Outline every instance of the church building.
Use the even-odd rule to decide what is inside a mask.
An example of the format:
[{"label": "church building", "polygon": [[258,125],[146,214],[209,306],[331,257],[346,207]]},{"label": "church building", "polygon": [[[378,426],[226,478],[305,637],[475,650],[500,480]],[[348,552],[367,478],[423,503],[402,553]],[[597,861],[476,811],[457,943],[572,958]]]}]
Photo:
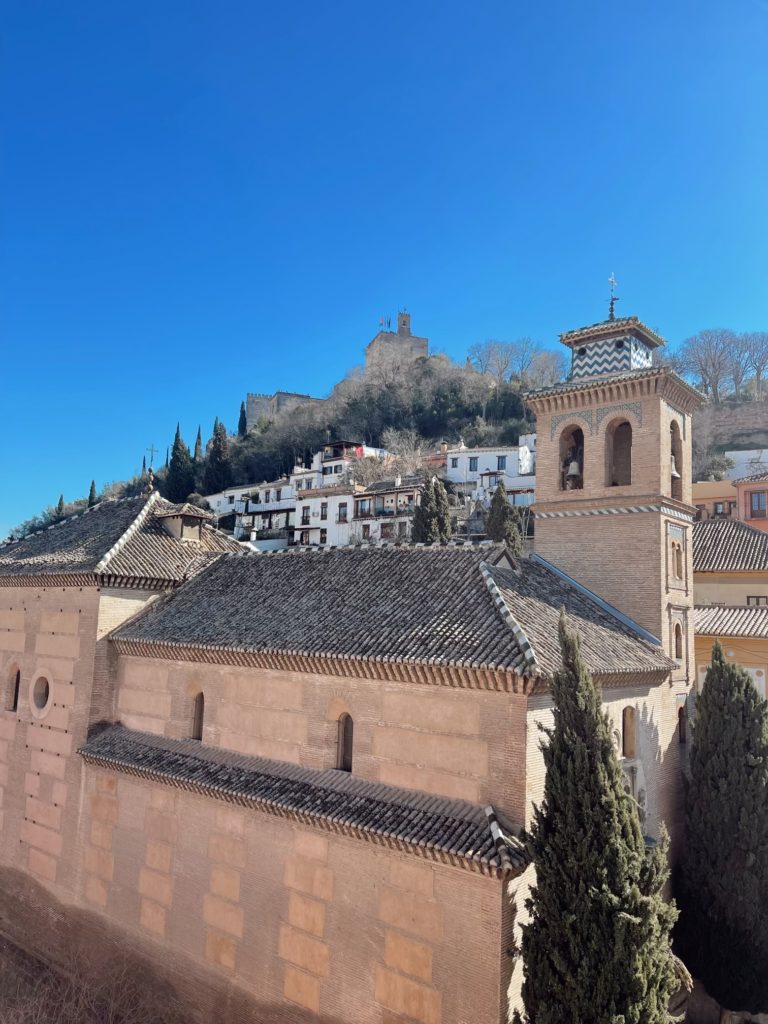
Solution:
[{"label": "church building", "polygon": [[[559,664],[557,625],[561,608],[581,635],[584,657],[602,691],[624,770],[650,840],[664,821],[675,839],[680,826],[681,762],[685,707],[693,676],[691,565],[691,415],[699,396],[669,369],[652,365],[661,338],[632,316],[562,335],[574,358],[568,381],[527,396],[538,418],[536,554],[516,560],[502,545],[399,545],[244,554],[189,510],[156,497],[105,503],[82,516],[0,549],[0,678],[6,689],[0,718],[1,870],[19,893],[19,912],[0,927],[22,945],[55,957],[57,936],[73,916],[96,945],[108,935],[154,964],[189,1002],[191,1021],[355,1024],[504,1024],[520,999],[519,929],[532,870],[519,837],[544,789],[539,725],[552,720],[550,681]],[[31,928],[42,905],[49,916],[45,935]]]}]

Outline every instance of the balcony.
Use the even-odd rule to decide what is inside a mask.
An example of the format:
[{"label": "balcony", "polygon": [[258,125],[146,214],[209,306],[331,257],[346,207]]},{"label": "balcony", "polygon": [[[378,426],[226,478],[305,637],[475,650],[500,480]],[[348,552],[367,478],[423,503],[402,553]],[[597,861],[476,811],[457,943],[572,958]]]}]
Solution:
[{"label": "balcony", "polygon": [[282,528],[267,528],[256,531],[254,540],[270,540],[289,539],[293,532],[293,527],[286,527]]},{"label": "balcony", "polygon": [[390,518],[410,516],[414,515],[414,505],[406,505],[396,509],[391,507],[374,509],[367,511],[360,511],[356,509],[354,515],[354,520],[369,520],[383,518]]},{"label": "balcony", "polygon": [[344,525],[348,524],[350,520],[347,515],[342,516],[337,516],[335,519],[335,523],[338,525]]}]

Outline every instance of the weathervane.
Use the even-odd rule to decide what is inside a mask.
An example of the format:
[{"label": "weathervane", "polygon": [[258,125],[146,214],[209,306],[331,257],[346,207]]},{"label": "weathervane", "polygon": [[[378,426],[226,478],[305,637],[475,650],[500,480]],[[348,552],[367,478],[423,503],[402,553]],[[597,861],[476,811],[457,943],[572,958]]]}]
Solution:
[{"label": "weathervane", "polygon": [[609,318],[612,322],[615,318],[615,302],[618,300],[615,294],[615,288],[617,283],[613,271],[609,279],[610,289]]}]

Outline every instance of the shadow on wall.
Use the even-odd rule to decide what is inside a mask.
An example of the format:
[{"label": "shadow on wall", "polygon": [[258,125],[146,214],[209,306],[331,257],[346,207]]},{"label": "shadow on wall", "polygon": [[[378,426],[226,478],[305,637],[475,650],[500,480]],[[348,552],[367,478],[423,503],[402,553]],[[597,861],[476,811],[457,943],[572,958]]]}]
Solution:
[{"label": "shadow on wall", "polygon": [[[156,946],[139,949],[127,935],[97,915],[58,902],[51,892],[22,872],[11,869],[0,869],[0,979],[4,991],[0,993],[0,1023],[6,1008],[14,1021],[28,1019],[7,1004],[5,993],[18,991],[22,1000],[36,988],[38,1000],[44,987],[37,984],[51,965],[56,971],[50,975],[56,1015],[44,1019],[56,1023],[96,1024],[104,1019],[104,1001],[110,1004],[109,1019],[121,1024],[281,1024],[347,1024],[354,1019],[355,1008],[350,1006],[350,1020],[317,1015],[292,1004],[261,1003],[232,982],[224,980],[198,963],[172,964],[170,949],[165,970],[157,954],[163,950]],[[71,998],[80,1005],[75,1016],[64,1013],[60,991],[71,992],[73,988],[89,994],[86,1009],[81,998]],[[21,985],[14,984],[14,973]]]}]

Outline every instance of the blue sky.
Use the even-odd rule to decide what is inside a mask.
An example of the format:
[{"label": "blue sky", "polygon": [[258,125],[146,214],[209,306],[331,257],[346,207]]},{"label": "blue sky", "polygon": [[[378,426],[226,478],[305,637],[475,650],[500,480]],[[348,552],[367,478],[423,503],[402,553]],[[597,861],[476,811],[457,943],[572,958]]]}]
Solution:
[{"label": "blue sky", "polygon": [[472,342],[527,334],[554,345],[559,331],[603,318],[610,271],[619,279],[620,314],[636,313],[674,342],[706,326],[767,330],[766,275],[768,240],[768,0],[520,3],[401,0],[278,4],[249,1],[5,2],[0,23],[2,242],[0,251],[3,426],[0,444],[0,534],[64,494],[67,500],[138,470],[145,447],[169,444],[178,419],[189,442],[218,415],[232,428],[244,393],[284,388],[322,394],[356,362],[382,317],[407,306],[416,332],[458,359]]}]

